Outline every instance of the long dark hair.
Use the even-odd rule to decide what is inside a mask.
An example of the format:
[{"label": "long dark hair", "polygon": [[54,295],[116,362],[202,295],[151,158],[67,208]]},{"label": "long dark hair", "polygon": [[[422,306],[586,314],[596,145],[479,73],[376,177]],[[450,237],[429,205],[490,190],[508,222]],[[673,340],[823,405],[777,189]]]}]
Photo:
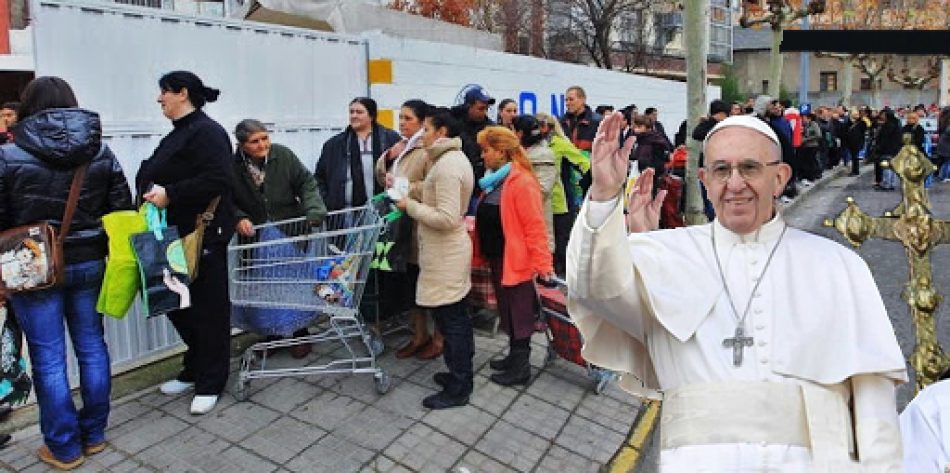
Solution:
[{"label": "long dark hair", "polygon": [[191,72],[187,71],[173,71],[166,74],[159,79],[159,86],[161,90],[180,93],[182,89],[187,89],[189,101],[195,108],[200,109],[208,102],[215,102],[220,94],[220,90],[206,86],[198,76]]},{"label": "long dark hair", "polygon": [[78,102],[72,89],[66,81],[61,78],[52,76],[41,76],[29,82],[21,95],[21,101],[18,111],[18,120],[22,120],[28,117],[49,109],[66,108],[78,108]]},{"label": "long dark hair", "polygon": [[352,105],[358,103],[365,107],[374,125],[377,123],[378,107],[376,102],[374,99],[367,97],[357,97],[352,100],[349,105]]},{"label": "long dark hair", "polygon": [[526,149],[535,145],[543,139],[540,128],[540,123],[533,115],[520,115],[513,118],[512,125],[515,132],[521,132],[522,135],[520,141],[522,146]]},{"label": "long dark hair", "polygon": [[498,103],[497,110],[497,118],[496,123],[500,125],[502,124],[502,119],[501,114],[503,109],[509,104],[516,103],[514,99],[507,98]]}]

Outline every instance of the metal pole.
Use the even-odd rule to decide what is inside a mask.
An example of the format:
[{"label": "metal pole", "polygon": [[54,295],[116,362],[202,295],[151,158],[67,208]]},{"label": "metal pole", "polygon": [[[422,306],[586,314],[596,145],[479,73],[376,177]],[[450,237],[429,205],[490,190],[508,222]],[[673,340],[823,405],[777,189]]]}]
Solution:
[{"label": "metal pole", "polygon": [[[807,51],[802,51],[800,54],[800,69],[798,101],[800,106],[809,102],[808,95],[810,84],[810,73],[809,69],[811,52]],[[802,30],[809,30],[809,16],[804,16],[802,23]]]}]

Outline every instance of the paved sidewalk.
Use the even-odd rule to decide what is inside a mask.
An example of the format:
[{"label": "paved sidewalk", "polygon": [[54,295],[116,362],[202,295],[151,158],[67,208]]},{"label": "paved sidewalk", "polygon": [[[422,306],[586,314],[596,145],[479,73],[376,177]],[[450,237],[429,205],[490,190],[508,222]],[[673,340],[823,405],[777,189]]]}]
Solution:
[{"label": "paved sidewalk", "polygon": [[[444,368],[443,361],[395,360],[392,347],[400,347],[406,335],[387,337],[387,351],[379,361],[394,380],[388,394],[377,395],[371,375],[340,375],[254,380],[247,401],[237,402],[231,394],[225,394],[211,415],[189,416],[190,396],[164,396],[154,387],[114,402],[107,435],[110,445],[105,452],[88,459],[78,472],[334,472],[500,472],[504,471],[561,472],[594,472],[607,463],[630,430],[638,408],[637,400],[611,385],[603,395],[595,394],[583,368],[559,359],[543,369],[545,337],[536,333],[532,355],[535,379],[526,389],[503,388],[490,382],[488,360],[504,352],[507,338],[502,334],[494,338],[476,330],[475,388],[471,406],[432,412],[421,407],[422,398],[436,390],[431,376]],[[14,434],[13,444],[0,451],[0,468],[9,471],[37,472],[49,470],[34,455],[42,440],[36,426]],[[289,367],[327,359],[326,353],[339,347],[324,343],[306,360],[294,360],[286,354],[275,355],[268,363]]]}]

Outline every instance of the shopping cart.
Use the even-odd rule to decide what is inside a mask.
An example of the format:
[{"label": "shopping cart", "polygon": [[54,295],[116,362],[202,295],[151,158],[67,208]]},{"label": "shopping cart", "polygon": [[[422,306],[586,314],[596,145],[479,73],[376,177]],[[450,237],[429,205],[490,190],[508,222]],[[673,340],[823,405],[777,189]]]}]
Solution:
[{"label": "shopping cart", "polygon": [[[288,336],[298,329],[317,325],[319,333],[255,343],[245,351],[235,388],[235,398],[246,399],[249,382],[253,379],[326,374],[373,374],[377,393],[386,393],[392,384],[390,378],[377,364],[376,356],[382,351],[382,341],[365,324],[359,310],[376,244],[382,228],[382,220],[371,207],[360,207],[329,213],[319,227],[312,227],[303,217],[255,226],[254,237],[236,237],[228,247],[230,297],[233,308],[232,320],[237,326],[260,334]],[[268,353],[276,349],[322,342],[339,342],[346,355],[322,364],[290,368],[268,368]],[[357,348],[361,342],[366,351]]]},{"label": "shopping cart", "polygon": [[595,366],[587,362],[581,355],[581,349],[583,345],[583,338],[568,313],[566,305],[566,282],[558,278],[552,278],[551,284],[541,284],[537,286],[538,295],[540,300],[542,320],[547,327],[546,334],[548,341],[548,352],[544,363],[545,367],[559,357],[583,367],[587,369],[587,374],[594,382],[594,393],[602,394],[610,382],[616,378],[616,374],[609,370]]}]

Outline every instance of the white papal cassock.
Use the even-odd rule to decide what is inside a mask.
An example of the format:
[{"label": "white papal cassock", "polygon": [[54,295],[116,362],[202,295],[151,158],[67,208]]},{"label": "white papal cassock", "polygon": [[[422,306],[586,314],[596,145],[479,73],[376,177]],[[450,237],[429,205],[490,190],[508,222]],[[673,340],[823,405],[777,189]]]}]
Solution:
[{"label": "white papal cassock", "polygon": [[904,448],[904,473],[932,472],[939,473],[950,473],[950,381],[944,380],[929,386],[922,390],[906,407],[900,415],[900,422]]},{"label": "white papal cassock", "polygon": [[[611,202],[586,202],[573,229],[568,251],[569,310],[586,341],[582,353],[589,362],[621,372],[620,386],[635,395],[662,399],[660,468],[664,472],[731,472],[900,471],[901,447],[895,400],[895,386],[907,380],[905,363],[869,268],[855,252],[827,239],[789,227],[756,293],[750,294],[785,224],[779,215],[753,235],[737,235],[715,222],[706,225],[627,235],[620,199]],[[752,304],[744,324],[746,333],[755,341],[743,350],[743,364],[734,367],[733,350],[723,347],[723,340],[734,335],[737,323],[716,267],[710,235],[714,225],[724,275],[740,315],[751,295]]]}]

